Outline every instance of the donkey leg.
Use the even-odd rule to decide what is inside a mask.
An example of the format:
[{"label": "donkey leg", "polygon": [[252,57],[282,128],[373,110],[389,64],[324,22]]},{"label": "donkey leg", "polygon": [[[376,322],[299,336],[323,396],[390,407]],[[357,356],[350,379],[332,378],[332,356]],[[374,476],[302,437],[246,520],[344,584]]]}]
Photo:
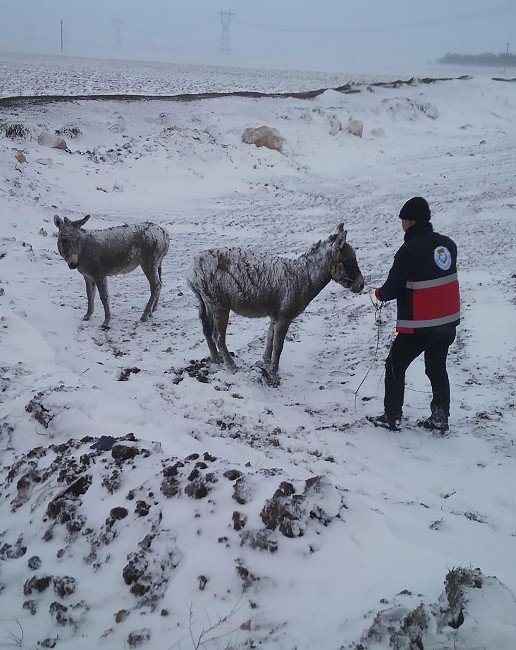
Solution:
[{"label": "donkey leg", "polygon": [[224,361],[229,369],[233,371],[237,369],[237,367],[226,345],[226,334],[229,317],[229,309],[225,309],[220,307],[212,311],[215,333],[218,349]]},{"label": "donkey leg", "polygon": [[273,342],[272,359],[270,365],[270,371],[272,375],[276,375],[278,369],[280,356],[283,348],[285,337],[291,322],[290,320],[283,319],[275,322]]},{"label": "donkey leg", "polygon": [[272,352],[273,346],[274,333],[275,321],[271,318],[268,330],[265,350],[263,355],[263,359],[265,363],[269,364],[271,359]]},{"label": "donkey leg", "polygon": [[109,302],[107,279],[106,277],[97,277],[95,280],[95,284],[97,285],[99,293],[100,298],[103,305],[105,314],[105,318],[101,328],[105,330],[109,329],[111,317]]},{"label": "donkey leg", "polygon": [[152,310],[152,314],[156,310],[161,292],[162,286],[162,269],[161,267],[162,257],[159,262],[157,267],[159,280],[160,282],[160,287],[155,301]]},{"label": "donkey leg", "polygon": [[213,335],[214,333],[214,320],[208,306],[204,302],[200,296],[199,298],[199,315],[202,325],[204,335],[209,348],[211,361],[215,363],[221,363],[222,359],[215,343]]},{"label": "donkey leg", "polygon": [[215,363],[221,363],[222,361],[214,340],[214,322],[213,315],[207,300],[196,286],[190,282],[188,282],[190,287],[197,299],[198,305],[198,311],[201,322],[204,335],[209,348],[211,360]]},{"label": "donkey leg", "polygon": [[85,277],[86,290],[87,296],[87,300],[88,304],[87,311],[83,318],[84,321],[88,321],[94,312],[94,301],[96,286],[94,281],[90,279]]},{"label": "donkey leg", "polygon": [[146,321],[155,309],[161,290],[162,285],[158,268],[158,264],[142,264],[142,268],[149,282],[151,294],[150,298],[141,317],[141,321]]}]

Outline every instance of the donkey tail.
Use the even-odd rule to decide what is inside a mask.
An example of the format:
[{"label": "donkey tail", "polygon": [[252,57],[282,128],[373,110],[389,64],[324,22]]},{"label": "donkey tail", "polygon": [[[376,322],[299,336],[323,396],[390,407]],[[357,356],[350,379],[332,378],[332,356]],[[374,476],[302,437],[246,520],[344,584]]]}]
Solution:
[{"label": "donkey tail", "polygon": [[198,301],[199,311],[199,315],[202,325],[205,336],[212,339],[214,328],[214,324],[213,317],[201,293],[198,288],[194,285],[192,281],[188,280],[188,284],[193,292],[196,296]]}]

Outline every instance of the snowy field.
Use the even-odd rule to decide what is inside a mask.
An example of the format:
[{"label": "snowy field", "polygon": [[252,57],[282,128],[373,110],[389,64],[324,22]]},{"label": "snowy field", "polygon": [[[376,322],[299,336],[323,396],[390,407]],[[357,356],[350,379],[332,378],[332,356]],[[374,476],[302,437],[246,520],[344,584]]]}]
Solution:
[{"label": "snowy field", "polygon": [[[516,85],[475,76],[471,79],[387,88],[362,88],[355,95],[329,91],[312,100],[232,97],[194,101],[93,101],[0,105],[0,363],[2,371],[0,401],[0,647],[83,649],[262,648],[277,650],[399,649],[512,650],[516,647],[516,432],[515,397]],[[365,417],[382,411],[383,362],[394,335],[395,305],[389,304],[377,329],[369,292],[383,282],[403,235],[398,217],[400,206],[414,194],[428,198],[434,227],[457,241],[464,317],[449,356],[452,401],[450,434],[444,437],[416,428],[416,420],[429,414],[429,388],[421,358],[408,371],[404,427],[399,434],[371,427]],[[205,248],[236,245],[293,257],[330,235],[343,221],[367,284],[358,296],[331,282],[290,327],[281,360],[279,387],[266,386],[257,365],[265,345],[266,321],[231,317],[227,342],[240,369],[234,374],[210,365],[193,295],[184,278],[193,254]],[[75,219],[91,214],[86,230],[148,220],[166,227],[172,240],[164,265],[161,305],[148,323],[138,321],[148,298],[148,284],[141,270],[109,279],[112,329],[102,331],[103,309],[97,296],[95,316],[83,323],[86,300],[83,278],[58,256],[53,215]],[[207,78],[185,81],[180,71],[165,85],[160,65],[135,64],[122,75],[119,64],[92,64],[69,84],[69,62],[46,61],[41,71],[14,56],[0,59],[2,94],[140,92],[147,94],[242,89],[242,79],[223,69],[198,68]],[[345,83],[349,78],[260,71],[245,90],[306,90]],[[264,124],[277,129],[286,139],[282,153],[241,143],[243,129]],[[39,134],[58,131],[66,140],[67,152],[37,143]],[[108,450],[90,448],[101,435],[124,439]],[[364,121],[362,139],[346,132],[349,119]]]},{"label": "snowy field", "polygon": [[[132,94],[155,95],[170,95],[194,93],[249,91],[268,93],[275,92],[292,92],[337,87],[351,82],[358,83],[389,82],[395,79],[408,79],[414,76],[423,77],[450,77],[472,73],[472,69],[430,64],[417,68],[391,68],[387,66],[373,72],[369,69],[338,72],[277,70],[249,68],[234,65],[216,66],[120,60],[89,59],[72,57],[24,55],[0,52],[0,97],[35,95]],[[473,72],[477,76],[496,76],[501,70],[477,67]]]},{"label": "snowy field", "polygon": [[[80,94],[121,94],[170,95],[186,93],[215,92],[224,92],[240,90],[252,90],[266,92],[289,91],[335,87],[356,79],[356,75],[305,71],[293,73],[291,71],[250,69],[243,67],[228,67],[116,60],[96,60],[71,57],[20,55],[0,53],[0,97],[17,95]],[[359,75],[359,79],[373,80],[379,77],[370,75]]]}]

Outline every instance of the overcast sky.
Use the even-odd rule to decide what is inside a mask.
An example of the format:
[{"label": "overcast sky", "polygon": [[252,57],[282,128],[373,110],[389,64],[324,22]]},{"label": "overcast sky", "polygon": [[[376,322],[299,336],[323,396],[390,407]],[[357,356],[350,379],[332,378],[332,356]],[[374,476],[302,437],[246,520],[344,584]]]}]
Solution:
[{"label": "overcast sky", "polygon": [[60,20],[63,24],[65,54],[185,62],[220,63],[221,19],[218,13],[221,9],[233,11],[229,25],[231,53],[227,63],[342,71],[360,67],[421,64],[434,60],[449,51],[462,53],[503,52],[510,41],[509,51],[516,51],[516,1],[476,0],[297,0],[224,0],[224,4],[208,0],[0,0],[0,50],[59,54],[60,48]]}]

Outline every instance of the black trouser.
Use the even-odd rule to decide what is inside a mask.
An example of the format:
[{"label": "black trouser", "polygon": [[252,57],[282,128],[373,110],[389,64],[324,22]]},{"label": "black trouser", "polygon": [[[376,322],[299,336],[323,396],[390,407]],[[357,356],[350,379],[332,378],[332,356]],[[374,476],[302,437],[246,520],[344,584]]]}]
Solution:
[{"label": "black trouser", "polygon": [[431,382],[433,397],[431,404],[432,413],[436,412],[447,417],[449,416],[450,396],[450,389],[446,365],[448,350],[455,338],[456,326],[445,325],[427,329],[423,332],[416,332],[412,334],[397,334],[386,361],[384,410],[387,415],[395,419],[401,418],[404,399],[405,379],[405,372],[414,359],[424,352],[425,372]]}]

